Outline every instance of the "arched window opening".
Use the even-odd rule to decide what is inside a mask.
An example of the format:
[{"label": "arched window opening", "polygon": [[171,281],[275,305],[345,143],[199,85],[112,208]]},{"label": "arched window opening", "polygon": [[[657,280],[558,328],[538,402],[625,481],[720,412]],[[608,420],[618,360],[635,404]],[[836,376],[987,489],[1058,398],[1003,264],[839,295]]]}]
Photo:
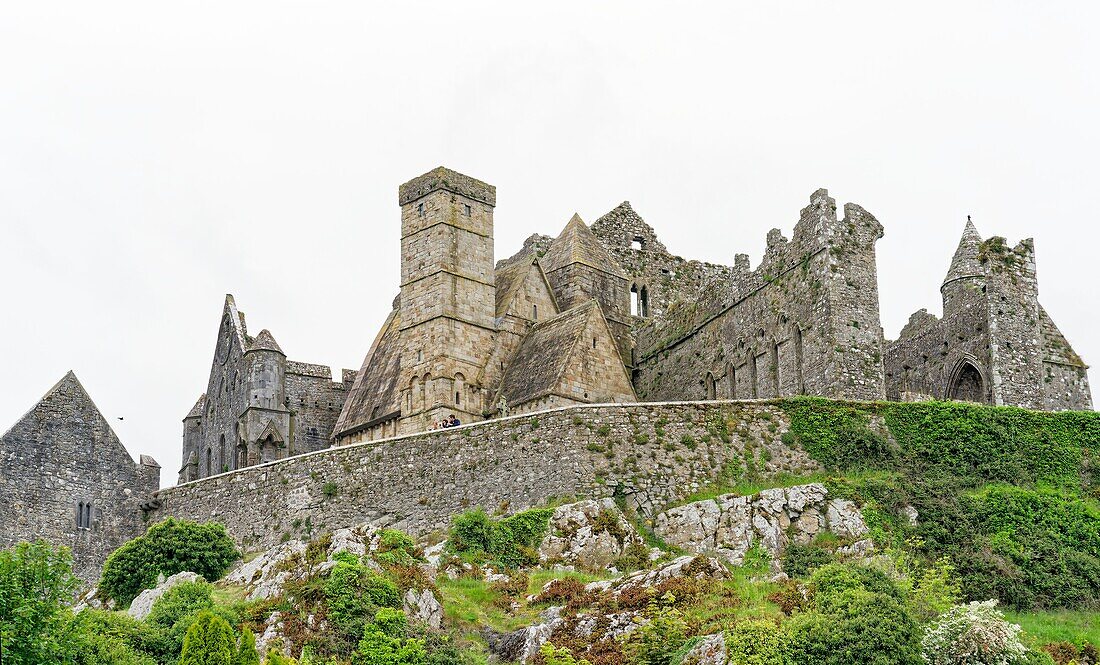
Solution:
[{"label": "arched window opening", "polygon": [[533,320],[538,320],[538,308],[536,303],[532,307],[533,317],[532,315]]},{"label": "arched window opening", "polygon": [[410,387],[410,411],[415,411],[420,409],[423,403],[424,391],[422,380],[419,377],[413,376]]},{"label": "arched window opening", "polygon": [[213,475],[213,458],[212,449],[208,447],[206,453],[206,476]]},{"label": "arched window opening", "polygon": [[716,382],[713,373],[708,372],[705,378],[706,400],[712,400],[716,399]]},{"label": "arched window opening", "polygon": [[955,372],[947,394],[948,399],[959,401],[986,403],[984,383],[981,373],[974,364],[968,361],[964,361]]},{"label": "arched window opening", "polygon": [[85,502],[78,502],[77,506],[76,521],[77,528],[80,529],[84,528],[85,506]]},{"label": "arched window opening", "polygon": [[727,367],[727,375],[729,387],[729,394],[732,399],[737,399],[736,367],[731,362]]},{"label": "arched window opening", "polygon": [[641,316],[640,311],[639,291],[637,285],[635,284],[631,286],[630,293],[630,314],[633,316]]},{"label": "arched window opening", "polygon": [[649,314],[648,305],[648,288],[644,286],[640,289],[639,306],[642,318],[648,318]]},{"label": "arched window opening", "polygon": [[247,453],[247,446],[243,443],[238,445],[237,450],[237,454],[236,469],[244,468],[248,466]]},{"label": "arched window opening", "polygon": [[463,373],[456,373],[454,378],[455,406],[461,406],[462,402],[462,396],[465,390],[465,379]]}]

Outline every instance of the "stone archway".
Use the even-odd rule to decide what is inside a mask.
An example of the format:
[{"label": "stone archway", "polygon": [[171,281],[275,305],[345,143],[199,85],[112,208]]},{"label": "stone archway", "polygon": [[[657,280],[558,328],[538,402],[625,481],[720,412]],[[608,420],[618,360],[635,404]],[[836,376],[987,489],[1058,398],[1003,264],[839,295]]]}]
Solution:
[{"label": "stone archway", "polygon": [[982,374],[975,364],[968,360],[964,360],[960,363],[952,374],[945,397],[950,400],[983,403],[987,403],[985,382]]}]

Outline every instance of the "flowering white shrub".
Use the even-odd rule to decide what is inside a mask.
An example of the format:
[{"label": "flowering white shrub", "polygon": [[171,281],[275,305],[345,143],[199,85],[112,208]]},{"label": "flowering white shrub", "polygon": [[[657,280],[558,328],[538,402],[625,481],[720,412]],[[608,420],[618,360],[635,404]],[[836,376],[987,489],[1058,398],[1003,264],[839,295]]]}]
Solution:
[{"label": "flowering white shrub", "polygon": [[937,621],[929,627],[922,641],[922,657],[927,665],[1011,665],[1022,662],[1028,651],[1019,639],[1020,627],[1005,620],[1003,614],[996,609],[997,600],[990,600],[952,607]]}]

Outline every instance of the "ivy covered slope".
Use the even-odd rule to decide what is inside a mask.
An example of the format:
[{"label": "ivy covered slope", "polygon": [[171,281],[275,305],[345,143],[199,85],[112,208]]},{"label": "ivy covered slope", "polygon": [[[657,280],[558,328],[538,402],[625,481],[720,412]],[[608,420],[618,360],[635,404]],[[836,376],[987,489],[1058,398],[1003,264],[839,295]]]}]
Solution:
[{"label": "ivy covered slope", "polygon": [[[111,555],[98,590],[75,615],[68,599],[74,587],[66,553],[42,544],[24,544],[0,554],[0,631],[5,663],[150,664],[311,663],[315,665],[525,663],[531,665],[899,665],[1100,663],[1100,417],[1094,413],[1042,413],[950,403],[848,403],[802,398],[777,401],[791,425],[781,438],[820,461],[822,472],[800,477],[764,477],[760,446],[729,467],[721,483],[652,515],[635,514],[628,498],[562,498],[531,510],[512,512],[506,504],[454,515],[450,528],[417,540],[397,530],[362,525],[306,541],[291,540],[241,560],[221,525],[165,521]],[[738,426],[735,409],[718,430]]]},{"label": "ivy covered slope", "polygon": [[[791,419],[791,431],[784,437],[790,444],[802,446],[835,476],[829,483],[837,493],[861,502],[879,543],[910,551],[928,561],[947,557],[958,570],[965,594],[972,599],[995,598],[1017,609],[1100,609],[1100,414],[1093,412],[1036,412],[1006,407],[987,407],[958,403],[900,403],[850,404],[807,398],[782,402]],[[920,515],[915,526],[907,525],[899,512],[908,505]]]}]

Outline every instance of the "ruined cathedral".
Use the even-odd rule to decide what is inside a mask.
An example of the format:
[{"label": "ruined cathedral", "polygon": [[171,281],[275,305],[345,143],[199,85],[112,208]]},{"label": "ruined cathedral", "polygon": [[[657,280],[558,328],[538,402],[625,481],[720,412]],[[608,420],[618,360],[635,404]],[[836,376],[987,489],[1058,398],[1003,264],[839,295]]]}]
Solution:
[{"label": "ruined cathedral", "polygon": [[817,190],[802,210],[789,239],[776,229],[769,232],[764,259],[753,269],[743,253],[729,266],[686,260],[669,252],[649,225],[625,202],[589,225],[575,214],[556,237],[534,235],[512,257],[494,262],[495,186],[439,167],[400,186],[401,259],[399,293],[357,372],[344,369],[336,382],[329,367],[289,360],[269,330],[252,336],[231,295],[225,299],[208,385],[184,420],[180,483],[324,448],[426,431],[452,415],[463,423],[575,404],[724,399],[762,399],[802,394],[856,400],[953,399],[1047,410],[1092,409],[1086,366],[1039,302],[1033,243],[1026,239],[1012,248],[1000,236],[983,239],[969,221],[943,282],[943,318],[919,310],[894,342],[884,339],[880,321],[875,246],[884,229],[873,215],[851,202],[840,212],[826,190]]}]

